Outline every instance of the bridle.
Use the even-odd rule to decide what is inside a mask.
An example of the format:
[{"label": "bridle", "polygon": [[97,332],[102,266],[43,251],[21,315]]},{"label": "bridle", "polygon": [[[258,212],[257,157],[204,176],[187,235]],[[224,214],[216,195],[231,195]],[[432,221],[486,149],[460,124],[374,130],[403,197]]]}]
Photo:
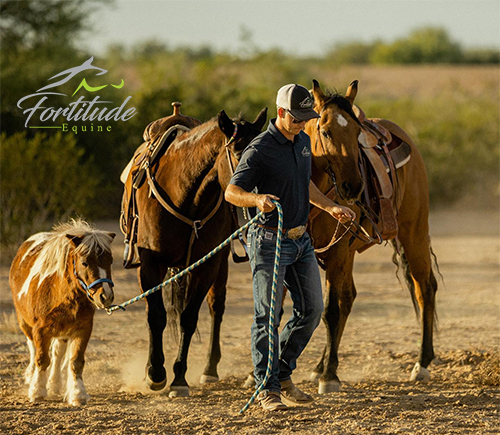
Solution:
[{"label": "bridle", "polygon": [[233,155],[236,160],[238,160],[234,154],[234,153],[230,148],[230,146],[236,139],[237,134],[238,130],[238,124],[234,123],[234,131],[232,136],[227,142],[225,145],[225,148],[231,175],[232,177],[234,173],[234,169],[231,157],[231,153]]},{"label": "bridle", "polygon": [[[326,247],[314,250],[319,253],[327,250],[339,240],[349,231],[352,235],[365,243],[372,243],[381,244],[383,240],[378,228],[363,204],[358,199],[355,203],[369,221],[378,238],[374,238],[370,236],[363,226],[354,220],[351,220],[348,227],[339,221],[339,223],[347,229],[337,240],[336,238],[338,226],[330,243]],[[324,169],[332,182],[336,197],[346,200],[341,193],[338,187],[337,178],[329,160],[325,145],[323,143],[320,130],[320,121],[326,106],[332,101],[332,97],[324,103],[316,123],[316,131],[317,135],[316,140],[316,149],[319,140],[323,156],[326,160],[327,164],[326,168]],[[356,231],[351,230],[351,226],[355,227]]]},{"label": "bridle", "polygon": [[76,268],[76,258],[73,261],[73,269],[74,275],[77,280],[80,284],[82,288],[86,293],[87,297],[90,301],[96,308],[100,309],[95,302],[94,297],[97,290],[91,293],[91,290],[98,285],[103,283],[107,283],[114,287],[114,284],[112,280],[107,278],[100,278],[88,285],[79,277]]},{"label": "bridle", "polygon": [[[234,131],[232,136],[226,144],[225,146],[228,163],[231,177],[233,176],[235,171],[232,160],[231,155],[233,156],[236,161],[238,161],[238,158],[230,148],[230,145],[235,141],[237,134],[238,128],[238,124],[234,123]],[[236,252],[232,243],[230,244],[233,260],[235,263],[239,263],[244,262],[248,260],[248,255],[246,251],[246,244],[243,233],[238,233],[238,239],[245,251],[245,256],[239,256]],[[238,218],[235,206],[230,204],[232,216],[238,227]],[[248,218],[247,208],[243,208],[243,214],[245,218]]]}]

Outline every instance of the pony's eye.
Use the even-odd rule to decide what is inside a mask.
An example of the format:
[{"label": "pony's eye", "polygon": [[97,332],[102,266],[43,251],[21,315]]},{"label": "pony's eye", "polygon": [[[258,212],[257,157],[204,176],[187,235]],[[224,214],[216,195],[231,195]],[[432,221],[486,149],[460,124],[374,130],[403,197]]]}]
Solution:
[{"label": "pony's eye", "polygon": [[324,131],[323,129],[322,134],[325,138],[328,138],[329,136],[329,132],[325,130]]},{"label": "pony's eye", "polygon": [[82,264],[84,267],[88,267],[88,263],[84,262],[82,262]]}]

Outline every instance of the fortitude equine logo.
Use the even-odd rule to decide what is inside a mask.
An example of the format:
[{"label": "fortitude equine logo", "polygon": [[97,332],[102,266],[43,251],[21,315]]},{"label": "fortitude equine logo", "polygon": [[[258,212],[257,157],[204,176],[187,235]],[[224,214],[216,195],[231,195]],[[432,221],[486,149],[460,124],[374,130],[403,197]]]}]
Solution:
[{"label": "fortitude equine logo", "polygon": [[[65,77],[58,81],[41,88],[34,93],[22,98],[16,103],[26,116],[25,128],[60,128],[64,131],[72,131],[77,134],[79,127],[83,131],[103,131],[104,126],[106,131],[111,131],[111,126],[95,125],[91,123],[90,125],[70,126],[67,122],[63,122],[61,126],[50,126],[38,125],[51,120],[56,122],[60,120],[71,121],[126,121],[136,114],[136,107],[126,109],[126,105],[132,97],[128,96],[119,107],[99,107],[99,105],[109,105],[115,103],[111,101],[101,101],[99,96],[95,96],[91,101],[85,101],[83,96],[63,107],[48,107],[51,95],[67,96],[67,94],[53,91],[55,87],[65,84],[79,73],[88,70],[97,70],[96,76],[104,75],[108,71],[93,65],[93,56],[80,65],[66,70],[51,77],[48,82],[59,77]],[[93,87],[88,84],[84,77],[71,96],[72,99],[82,87],[89,92],[98,92],[109,84]],[[25,108],[21,105],[38,98],[34,106]],[[121,89],[124,85],[123,78],[119,85],[110,84],[113,88]],[[36,122],[37,115],[40,122],[35,127],[27,124]]]}]

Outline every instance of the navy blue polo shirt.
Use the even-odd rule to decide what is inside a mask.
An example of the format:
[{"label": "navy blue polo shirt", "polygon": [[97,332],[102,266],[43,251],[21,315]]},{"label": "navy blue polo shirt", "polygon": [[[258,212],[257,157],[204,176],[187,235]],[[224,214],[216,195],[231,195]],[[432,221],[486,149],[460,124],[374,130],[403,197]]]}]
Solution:
[{"label": "navy blue polo shirt", "polygon": [[[295,136],[293,142],[287,139],[274,125],[276,119],[272,119],[266,131],[257,136],[244,151],[230,183],[240,187],[249,193],[255,189],[258,194],[273,194],[280,198],[280,203],[283,210],[283,227],[287,229],[306,224],[309,212],[309,186],[311,175],[311,149],[309,136],[304,131]],[[279,226],[276,208],[259,220],[262,224],[273,227]],[[250,211],[251,216],[255,216],[259,210],[253,207]]]}]

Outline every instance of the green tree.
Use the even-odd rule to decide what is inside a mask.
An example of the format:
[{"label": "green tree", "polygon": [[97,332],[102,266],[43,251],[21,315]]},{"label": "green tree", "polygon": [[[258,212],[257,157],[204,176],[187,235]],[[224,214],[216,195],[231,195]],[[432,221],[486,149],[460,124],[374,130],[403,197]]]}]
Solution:
[{"label": "green tree", "polygon": [[372,43],[365,43],[357,41],[352,41],[350,42],[344,42],[336,44],[332,49],[327,52],[326,59],[333,64],[339,65],[344,64],[366,64],[370,63],[370,59],[375,49],[381,44],[379,40]]},{"label": "green tree", "polygon": [[459,43],[452,41],[445,29],[430,27],[426,27],[412,32],[408,37],[397,40],[391,44],[382,44],[375,48],[370,59],[373,63],[386,64],[408,64],[431,63],[458,63],[463,61],[463,52]]},{"label": "green tree", "polygon": [[78,147],[75,137],[71,134],[63,135],[60,131],[50,137],[44,133],[38,133],[30,140],[24,131],[7,137],[4,132],[0,137],[2,158],[0,164],[0,172],[2,176],[2,193],[0,201],[1,216],[0,227],[0,239],[2,247],[18,243],[34,232],[52,227],[48,223],[57,220],[64,220],[70,215],[76,213],[84,214],[95,191],[101,180],[91,162],[83,159],[84,151]]}]

